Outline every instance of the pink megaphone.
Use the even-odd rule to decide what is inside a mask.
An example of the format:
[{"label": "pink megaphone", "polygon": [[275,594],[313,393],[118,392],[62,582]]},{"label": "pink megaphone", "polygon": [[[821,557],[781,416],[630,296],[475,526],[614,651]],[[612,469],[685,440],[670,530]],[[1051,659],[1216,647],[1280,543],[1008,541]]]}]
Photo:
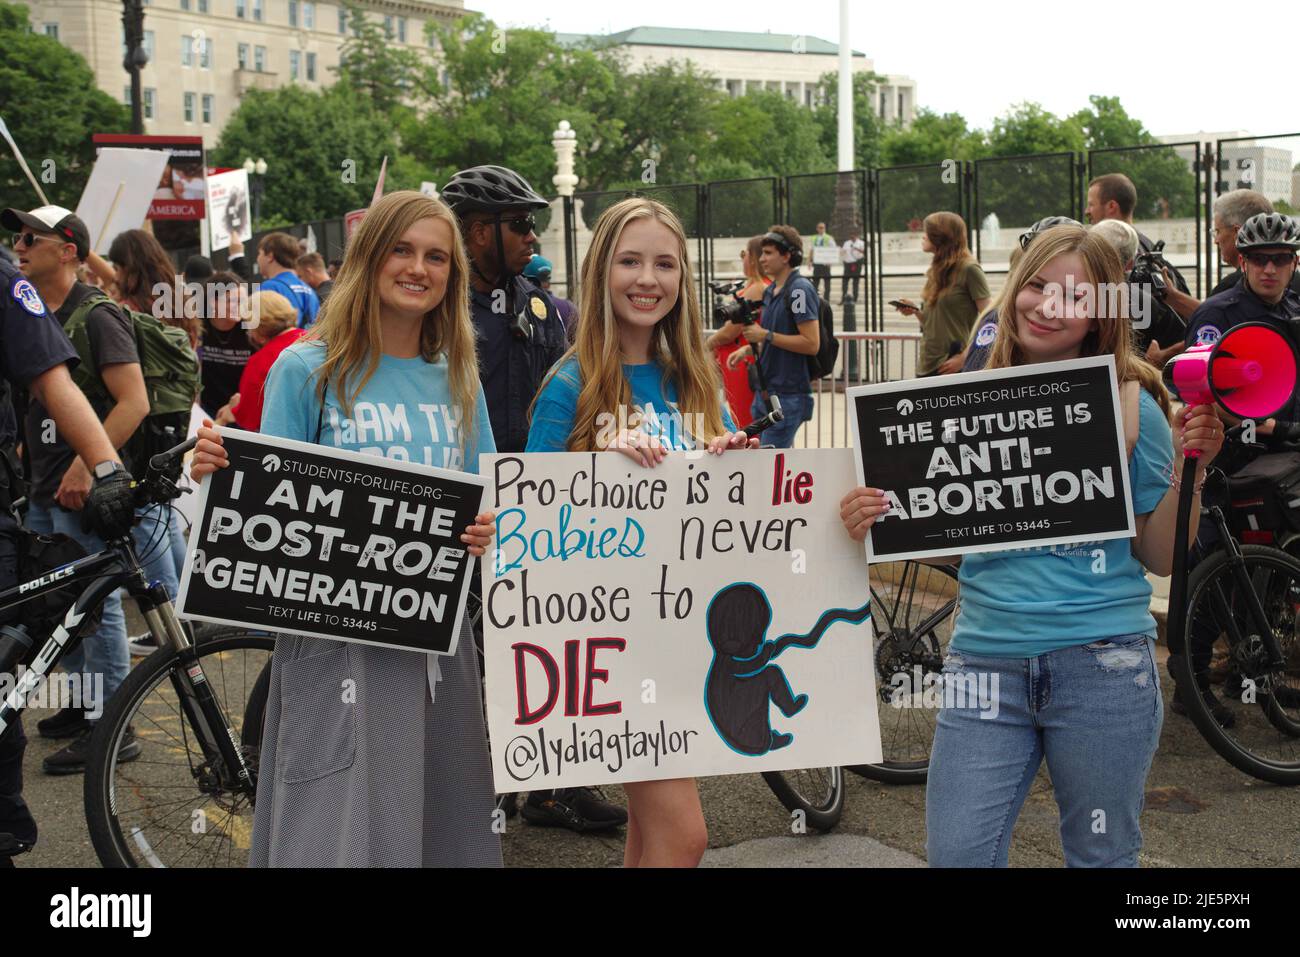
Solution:
[{"label": "pink megaphone", "polygon": [[1213,345],[1197,345],[1174,357],[1165,365],[1163,373],[1166,386],[1187,406],[1215,403],[1235,418],[1261,420],[1273,416],[1291,401],[1297,381],[1297,362],[1295,350],[1288,339],[1271,326],[1261,323],[1245,323],[1232,329]]}]

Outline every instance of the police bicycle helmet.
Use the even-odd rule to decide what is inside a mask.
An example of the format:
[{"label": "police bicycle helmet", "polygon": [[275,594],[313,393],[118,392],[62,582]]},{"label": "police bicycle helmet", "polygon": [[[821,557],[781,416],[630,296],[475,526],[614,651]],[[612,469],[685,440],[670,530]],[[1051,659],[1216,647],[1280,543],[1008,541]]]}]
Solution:
[{"label": "police bicycle helmet", "polygon": [[1061,225],[1083,226],[1076,220],[1063,216],[1055,215],[1042,218],[1033,224],[1030,229],[1019,236],[1019,243],[1022,250],[1027,249],[1034,238],[1043,231]]},{"label": "police bicycle helmet", "polygon": [[1243,252],[1254,249],[1269,247],[1282,247],[1293,251],[1300,250],[1300,222],[1283,214],[1273,213],[1260,213],[1249,218],[1239,229],[1236,239],[1236,249]]},{"label": "police bicycle helmet", "polygon": [[457,172],[441,191],[441,198],[460,216],[473,212],[494,212],[514,208],[543,209],[550,205],[519,174],[507,168],[493,165],[482,165]]}]

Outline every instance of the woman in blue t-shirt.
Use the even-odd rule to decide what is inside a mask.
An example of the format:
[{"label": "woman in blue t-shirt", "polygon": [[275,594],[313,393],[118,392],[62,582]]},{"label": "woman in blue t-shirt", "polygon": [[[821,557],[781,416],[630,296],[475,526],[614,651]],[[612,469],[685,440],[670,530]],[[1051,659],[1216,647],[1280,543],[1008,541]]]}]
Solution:
[{"label": "woman in blue t-shirt", "polygon": [[[659,201],[633,197],[610,207],[595,224],[591,246],[582,266],[581,296],[574,345],[550,373],[534,403],[526,452],[605,451],[621,452],[647,468],[659,464],[670,450],[692,450],[706,444],[709,454],[758,445],[735,427],[722,405],[720,373],[703,344],[702,323],[691,275],[685,232],[677,216]],[[696,866],[707,844],[707,833],[694,778],[624,784],[629,803],[625,866]]]},{"label": "woman in blue t-shirt", "polygon": [[[494,802],[474,641],[467,622],[463,622],[455,655],[447,656],[284,634],[275,643],[250,854],[251,866],[501,866],[500,840],[493,827]],[[477,472],[479,453],[496,451],[479,382],[468,304],[468,266],[455,217],[442,202],[407,190],[391,194],[372,205],[352,238],[327,310],[306,338],[282,352],[266,381],[261,433],[405,461]],[[203,428],[191,472],[196,479],[229,463],[218,432]],[[484,512],[459,538],[472,555],[482,556],[493,535],[495,515]]]},{"label": "woman in blue t-shirt", "polygon": [[[1138,434],[1128,464],[1137,529],[1134,539],[970,554],[960,560],[961,609],[944,669],[946,687],[978,690],[962,708],[964,695],[946,695],[937,723],[927,787],[928,860],[931,866],[1006,866],[1013,826],[1043,758],[1048,764],[1057,802],[1066,864],[1073,866],[1136,866],[1141,845],[1140,817],[1145,781],[1159,738],[1163,712],[1154,653],[1155,623],[1148,610],[1151,592],[1143,567],[1163,576],[1171,571],[1178,497],[1171,466],[1184,450],[1200,449],[1196,488],[1222,444],[1224,431],[1211,405],[1184,410],[1171,437],[1168,397],[1157,370],[1133,353],[1127,315],[1105,315],[1106,289],[1124,284],[1123,268],[1111,244],[1078,226],[1057,226],[1040,235],[1008,279],[989,369],[1112,354],[1122,393],[1138,393]],[[840,512],[850,536],[859,541],[890,506],[880,489],[856,488],[843,499]],[[1195,537],[1199,506],[1193,508],[1189,540]]]}]

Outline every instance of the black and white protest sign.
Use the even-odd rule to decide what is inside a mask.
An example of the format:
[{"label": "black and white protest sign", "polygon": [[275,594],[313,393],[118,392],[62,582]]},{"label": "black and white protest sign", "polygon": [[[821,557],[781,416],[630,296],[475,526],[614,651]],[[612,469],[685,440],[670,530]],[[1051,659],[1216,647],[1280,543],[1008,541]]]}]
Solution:
[{"label": "black and white protest sign", "polygon": [[179,613],[189,618],[441,654],[454,654],[474,560],[459,537],[480,511],[486,483],[478,476],[235,430],[222,430],[230,465],[204,479],[177,603]]},{"label": "black and white protest sign", "polygon": [[1127,459],[1113,357],[1105,356],[857,387],[847,391],[859,482],[885,491],[893,508],[873,526],[867,545],[869,561],[882,561],[1131,537],[1135,532]]}]

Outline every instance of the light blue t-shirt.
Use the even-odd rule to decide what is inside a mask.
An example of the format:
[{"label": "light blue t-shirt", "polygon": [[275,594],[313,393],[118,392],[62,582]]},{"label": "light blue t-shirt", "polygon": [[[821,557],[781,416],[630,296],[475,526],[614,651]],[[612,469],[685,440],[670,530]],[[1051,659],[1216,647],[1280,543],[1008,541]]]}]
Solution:
[{"label": "light blue t-shirt", "polygon": [[[1122,538],[1088,543],[977,553],[964,556],[959,570],[960,610],[951,645],[953,650],[990,657],[1027,658],[1113,636],[1155,632],[1156,626],[1148,608],[1152,592],[1141,563],[1131,554],[1132,539]],[[1135,516],[1152,513],[1170,488],[1169,471],[1173,455],[1171,429],[1156,400],[1141,389],[1138,441],[1128,464]]]},{"label": "light blue t-shirt", "polygon": [[[420,358],[398,358],[383,354],[375,373],[358,394],[351,419],[345,416],[332,384],[327,393],[319,441],[320,445],[437,467],[478,473],[478,454],[496,452],[483,391],[478,391],[473,435],[469,437],[463,458],[461,448],[463,415],[451,396],[447,362],[443,357],[432,363]],[[298,342],[286,349],[274,364],[266,382],[261,433],[314,443],[320,409],[315,392],[315,373],[325,357],[325,347],[317,342]]]},{"label": "light blue t-shirt", "polygon": [[[611,440],[622,427],[632,428],[631,412],[641,413],[641,431],[657,436],[666,448],[677,450],[692,450],[692,434],[703,429],[687,430],[677,407],[676,382],[665,382],[663,369],[656,361],[644,364],[623,365],[622,370],[630,385],[633,407],[621,424],[616,409],[612,411],[607,425]],[[576,358],[570,358],[560,366],[541,391],[533,411],[525,452],[550,452],[565,451],[574,426],[574,416],[581,387],[579,365]],[[724,406],[722,412],[724,426],[730,431],[738,430]],[[706,441],[712,436],[702,436],[701,441]]]}]

